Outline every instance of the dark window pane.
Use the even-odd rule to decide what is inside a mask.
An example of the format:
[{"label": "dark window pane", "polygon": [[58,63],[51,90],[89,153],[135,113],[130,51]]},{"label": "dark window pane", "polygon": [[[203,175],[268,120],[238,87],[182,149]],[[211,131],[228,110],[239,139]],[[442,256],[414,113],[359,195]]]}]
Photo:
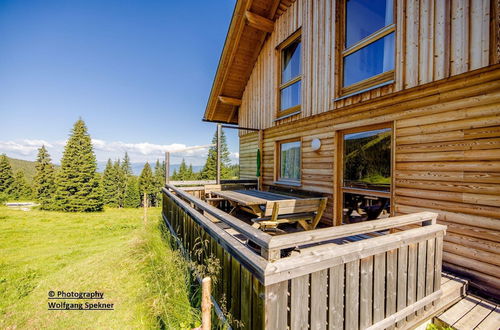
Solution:
[{"label": "dark window pane", "polygon": [[280,179],[286,180],[299,181],[301,176],[300,173],[301,143],[298,141],[294,142],[284,143],[280,144]]},{"label": "dark window pane", "polygon": [[345,187],[384,191],[390,191],[391,175],[391,128],[382,129],[344,135],[344,169],[343,186]]},{"label": "dark window pane", "polygon": [[282,52],[282,68],[281,83],[285,83],[300,75],[301,71],[300,55],[301,49],[301,43],[299,39],[285,48]]},{"label": "dark window pane", "polygon": [[280,108],[281,110],[285,110],[294,106],[299,105],[300,105],[301,101],[301,82],[299,79],[299,81],[281,90],[281,97]]},{"label": "dark window pane", "polygon": [[359,194],[343,193],[343,223],[354,223],[369,220],[381,219],[389,217],[390,213],[390,199],[381,197],[371,196],[363,194]]},{"label": "dark window pane", "polygon": [[346,8],[346,48],[350,47],[366,37],[386,26],[393,24],[393,0],[348,0]]},{"label": "dark window pane", "polygon": [[390,33],[390,34],[372,43],[349,55],[344,58],[344,74],[343,85],[348,86],[374,76],[394,69],[394,33]]}]

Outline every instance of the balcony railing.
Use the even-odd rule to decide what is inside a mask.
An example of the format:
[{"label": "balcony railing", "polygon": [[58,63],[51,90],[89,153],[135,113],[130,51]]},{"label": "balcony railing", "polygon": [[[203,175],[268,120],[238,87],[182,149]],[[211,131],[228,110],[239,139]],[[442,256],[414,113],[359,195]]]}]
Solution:
[{"label": "balcony railing", "polygon": [[355,329],[399,327],[429,316],[431,307],[440,296],[442,245],[446,227],[436,224],[436,213],[425,212],[354,224],[272,236],[223,211],[208,204],[188,191],[170,184],[163,189],[163,217],[173,235],[177,237],[191,259],[199,265],[217,264],[213,292],[213,299],[226,310],[232,325],[237,324],[246,329],[297,329],[306,327]]}]

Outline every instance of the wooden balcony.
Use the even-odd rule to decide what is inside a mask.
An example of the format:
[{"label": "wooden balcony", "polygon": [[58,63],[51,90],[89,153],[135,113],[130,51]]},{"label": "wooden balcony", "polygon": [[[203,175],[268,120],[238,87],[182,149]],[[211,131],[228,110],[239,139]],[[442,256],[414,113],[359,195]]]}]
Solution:
[{"label": "wooden balcony", "polygon": [[425,212],[354,224],[288,233],[274,236],[254,228],[248,223],[204,202],[202,187],[181,188],[170,184],[163,189],[163,217],[171,232],[176,237],[189,258],[200,265],[217,263],[213,292],[214,301],[225,309],[231,323],[241,325],[246,329],[300,329],[304,328],[363,329],[405,328],[416,325],[432,316],[443,303],[439,300],[443,293],[441,286],[442,247],[446,226],[436,224],[436,213]]}]

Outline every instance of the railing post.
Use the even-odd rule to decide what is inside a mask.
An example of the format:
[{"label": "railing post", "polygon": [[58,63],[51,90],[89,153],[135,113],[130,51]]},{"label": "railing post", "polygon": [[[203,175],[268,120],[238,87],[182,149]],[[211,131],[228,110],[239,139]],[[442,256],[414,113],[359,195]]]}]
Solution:
[{"label": "railing post", "polygon": [[202,330],[210,330],[211,328],[211,305],[212,307],[211,298],[211,278],[209,277],[205,277],[202,281],[202,301],[201,305],[202,309]]}]

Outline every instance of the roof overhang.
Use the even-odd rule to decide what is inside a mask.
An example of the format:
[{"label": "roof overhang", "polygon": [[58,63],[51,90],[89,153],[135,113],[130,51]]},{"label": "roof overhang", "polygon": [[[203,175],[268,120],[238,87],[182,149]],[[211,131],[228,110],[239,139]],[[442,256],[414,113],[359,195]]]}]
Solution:
[{"label": "roof overhang", "polygon": [[274,30],[274,20],[285,11],[295,0],[237,0],[217,70],[203,118],[204,121],[238,124],[238,111],[245,88],[266,37]]}]

